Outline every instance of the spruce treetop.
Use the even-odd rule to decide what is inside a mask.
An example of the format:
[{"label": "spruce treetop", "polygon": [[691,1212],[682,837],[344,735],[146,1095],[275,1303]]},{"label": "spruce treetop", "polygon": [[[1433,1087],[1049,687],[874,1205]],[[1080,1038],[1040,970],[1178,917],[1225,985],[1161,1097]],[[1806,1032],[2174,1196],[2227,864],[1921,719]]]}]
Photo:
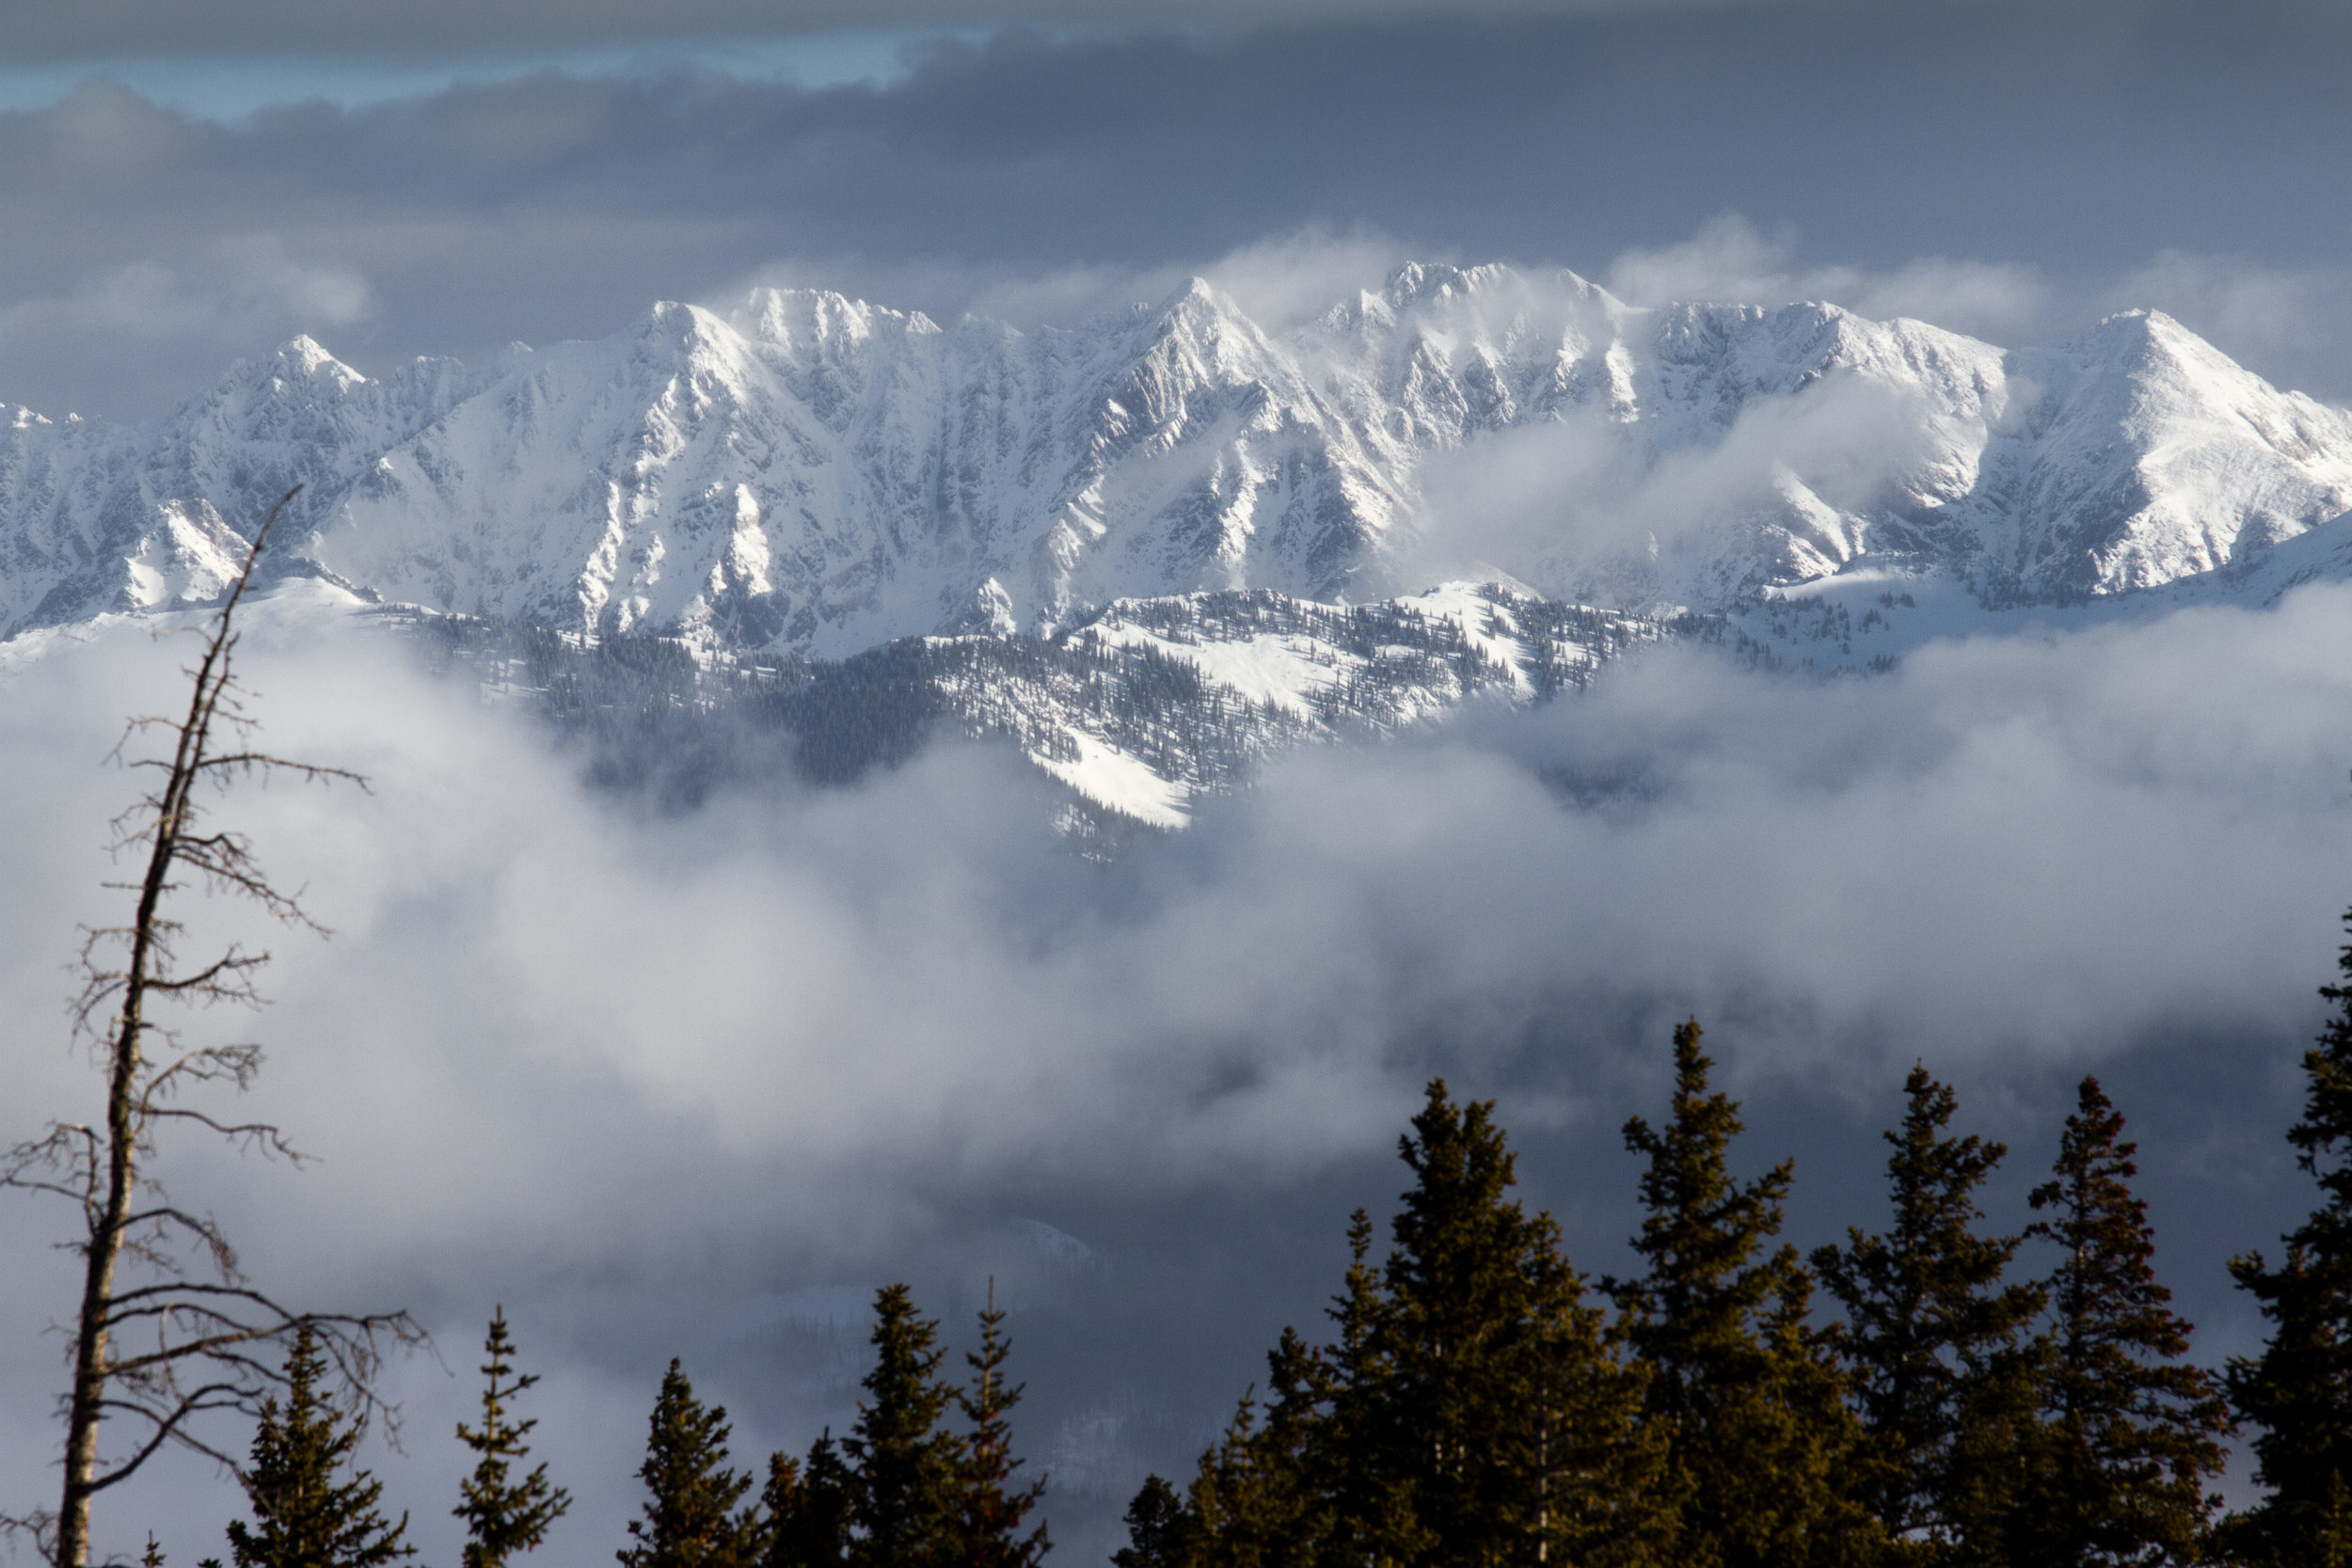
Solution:
[{"label": "spruce treetop", "polygon": [[517,1481],[510,1479],[512,1466],[530,1454],[525,1439],[537,1424],[535,1418],[515,1421],[508,1411],[513,1401],[540,1382],[537,1374],[514,1375],[514,1346],[501,1306],[496,1309],[486,1335],[482,1421],[478,1427],[456,1426],[458,1439],[481,1456],[473,1474],[461,1482],[461,1502],[452,1513],[468,1523],[469,1539],[462,1550],[463,1568],[501,1568],[510,1556],[537,1548],[552,1523],[569,1509],[569,1493],[548,1482],[544,1463]]},{"label": "spruce treetop", "polygon": [[1861,1495],[1891,1534],[1947,1550],[1994,1538],[2005,1478],[2014,1466],[2018,1429],[2034,1403],[2034,1361],[2025,1349],[2030,1322],[2043,1303],[2038,1287],[2003,1280],[2022,1238],[1979,1235],[1978,1192],[2007,1152],[2003,1145],[1946,1132],[1958,1104],[1952,1090],[1916,1064],[1905,1081],[1906,1111],[1901,1127],[1884,1133],[1893,1223],[1883,1235],[1850,1227],[1848,1245],[1816,1250],[1812,1265],[1846,1316],[1834,1339],[1853,1375],[1856,1404],[1869,1441],[1862,1458]]},{"label": "spruce treetop", "polygon": [[615,1554],[625,1568],[753,1568],[766,1544],[764,1528],[755,1509],[735,1512],[754,1479],[728,1467],[730,1427],[723,1407],[705,1407],[696,1398],[679,1361],[674,1358],[666,1371],[650,1422],[646,1457],[637,1473],[649,1493],[640,1518],[629,1520],[627,1529],[634,1544]]},{"label": "spruce treetop", "polygon": [[1647,1158],[1639,1189],[1645,1217],[1632,1245],[1649,1267],[1641,1278],[1603,1281],[1620,1307],[1620,1332],[1646,1364],[1645,1417],[1664,1441],[1678,1511],[1669,1560],[1762,1568],[1864,1562],[1876,1550],[1875,1524],[1851,1497],[1859,1436],[1839,1368],[1810,1320],[1811,1277],[1792,1245],[1766,1250],[1780,1228],[1794,1167],[1786,1160],[1754,1181],[1738,1182],[1727,1170],[1728,1145],[1743,1128],[1736,1101],[1709,1086],[1713,1064],[1700,1049],[1701,1029],[1694,1018],[1675,1030],[1673,1117],[1662,1130],[1633,1117],[1624,1129],[1628,1148]]},{"label": "spruce treetop", "polygon": [[859,1405],[858,1421],[841,1446],[858,1477],[852,1514],[858,1534],[853,1556],[872,1568],[914,1568],[939,1560],[958,1545],[967,1453],[966,1444],[942,1423],[957,1396],[939,1372],[948,1352],[938,1342],[937,1323],[917,1313],[909,1288],[900,1282],[877,1291],[872,1342],[877,1361],[862,1382],[868,1398]]},{"label": "spruce treetop", "polygon": [[1694,1018],[1677,1027],[1673,1038],[1676,1077],[1670,1122],[1661,1131],[1636,1116],[1623,1129],[1627,1148],[1648,1161],[1637,1184],[1645,1217],[1631,1245],[1650,1267],[1639,1279],[1603,1281],[1627,1319],[1629,1335],[1655,1366],[1652,1408],[1672,1412],[1700,1397],[1699,1386],[1758,1353],[1748,1326],[1800,1265],[1791,1248],[1758,1259],[1782,1227],[1785,1201],[1793,1180],[1793,1163],[1784,1161],[1752,1182],[1740,1183],[1728,1171],[1728,1147],[1744,1128],[1736,1101],[1709,1086],[1714,1062],[1700,1050],[1702,1031]]},{"label": "spruce treetop", "polygon": [[383,1483],[351,1463],[360,1436],[358,1421],[337,1409],[319,1390],[327,1367],[316,1335],[307,1324],[297,1329],[285,1370],[285,1398],[264,1402],[247,1465],[237,1471],[254,1520],[231,1522],[227,1530],[235,1568],[385,1568],[416,1553],[405,1541],[406,1514],[396,1523],[386,1522],[379,1506]]},{"label": "spruce treetop", "polygon": [[1047,1533],[1042,1524],[1024,1534],[1023,1526],[1044,1494],[1043,1480],[1016,1485],[1012,1475],[1024,1463],[1012,1453],[1009,1413],[1020,1401],[1024,1387],[1007,1383],[1004,1373],[1010,1348],[1002,1327],[1006,1313],[995,1306],[992,1276],[986,1305],[980,1313],[981,1347],[965,1357],[974,1371],[970,1388],[958,1394],[958,1403],[973,1428],[967,1443],[962,1497],[963,1560],[974,1568],[1035,1568],[1048,1550]]},{"label": "spruce treetop", "polygon": [[2196,1560],[2217,1503],[2203,1483],[2221,1473],[2233,1423],[2210,1373],[2185,1361],[2192,1326],[2169,1309],[2170,1291],[2154,1277],[2154,1239],[2143,1201],[2131,1191],[2137,1145],[2120,1140],[2124,1122],[2093,1076],[2079,1085],[2077,1109],[2067,1120],[2051,1180],[2030,1193],[2030,1205],[2054,1216],[2029,1227],[2027,1234],[2055,1243],[2060,1259],[2050,1279],[2051,1364],[2045,1394],[2052,1427],[2023,1537],[2037,1561]]},{"label": "spruce treetop", "polygon": [[2249,1444],[2257,1458],[2255,1477],[2271,1494],[2231,1524],[2232,1544],[2251,1562],[2310,1562],[2336,1568],[2352,1563],[2352,943],[2339,950],[2340,984],[2322,986],[2320,994],[2335,1006],[2314,1046],[2302,1056],[2307,1091],[2302,1115],[2287,1134],[2301,1168],[2315,1179],[2321,1199],[2300,1226],[2284,1237],[2285,1254],[2276,1268],[2258,1251],[2233,1259],[2229,1266],[2236,1284],[2254,1297],[2273,1329],[2259,1357],[2233,1359],[2226,1373],[2232,1404],[2257,1430]]}]

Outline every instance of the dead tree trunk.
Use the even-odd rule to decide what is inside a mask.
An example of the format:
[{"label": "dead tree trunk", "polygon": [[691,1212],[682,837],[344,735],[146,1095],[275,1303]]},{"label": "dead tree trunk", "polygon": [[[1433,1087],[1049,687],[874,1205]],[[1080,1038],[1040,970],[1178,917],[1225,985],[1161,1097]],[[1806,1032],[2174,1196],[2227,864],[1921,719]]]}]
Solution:
[{"label": "dead tree trunk", "polygon": [[[127,1479],[169,1442],[230,1462],[191,1425],[208,1410],[253,1411],[282,1377],[275,1346],[307,1325],[364,1413],[386,1412],[373,1392],[382,1337],[408,1344],[421,1338],[405,1313],[294,1313],[246,1283],[230,1244],[210,1218],[176,1208],[151,1172],[157,1132],[167,1122],[188,1121],[242,1148],[300,1160],[274,1125],[226,1120],[176,1101],[210,1084],[242,1091],[258,1072],[262,1053],[252,1044],[183,1048],[177,1031],[150,1016],[159,1004],[260,1003],[252,979],[269,955],[231,945],[206,965],[181,972],[172,947],[182,927],[164,911],[183,875],[256,901],[279,921],[318,930],[294,899],[268,882],[241,833],[202,831],[198,789],[257,772],[290,771],[309,781],[366,783],[344,770],[289,761],[256,750],[231,670],[236,617],[272,529],[295,491],[272,509],[205,634],[184,716],[134,719],[124,741],[153,731],[169,736],[168,754],[133,759],[129,766],[160,771],[164,782],[116,821],[115,852],[146,853],[140,880],[107,885],[136,895],[130,925],[86,932],[75,1028],[103,1067],[108,1093],[103,1126],[54,1122],[42,1136],[8,1151],[0,1183],[67,1197],[82,1210],[85,1273],[75,1333],[59,1508],[0,1522],[29,1531],[56,1568],[84,1568],[89,1558],[92,1498]],[[110,1463],[100,1439],[113,1418],[140,1422],[138,1433]]]}]

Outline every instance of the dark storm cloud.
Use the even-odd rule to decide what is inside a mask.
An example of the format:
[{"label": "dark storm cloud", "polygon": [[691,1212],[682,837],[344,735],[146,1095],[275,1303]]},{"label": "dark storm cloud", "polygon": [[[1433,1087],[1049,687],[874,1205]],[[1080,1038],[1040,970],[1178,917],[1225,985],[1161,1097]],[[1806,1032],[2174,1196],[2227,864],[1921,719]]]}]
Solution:
[{"label": "dark storm cloud", "polygon": [[[1598,277],[1629,251],[1668,277],[1674,246],[1732,212],[1799,246],[1776,269],[1793,281],[1960,265],[2035,285],[2058,305],[2019,326],[2073,325],[2131,279],[2280,378],[2342,392],[2296,323],[2337,301],[2352,206],[2317,198],[2352,161],[2352,109],[2329,71],[2352,52],[2352,20],[2339,10],[2099,5],[2034,8],[1726,9],[1454,23],[1332,24],[1227,35],[1142,34],[934,44],[898,84],[808,90],[707,76],[582,80],[548,75],[350,110],[311,103],[221,125],[169,113],[102,85],[47,109],[0,116],[0,397],[56,411],[146,412],[218,372],[223,358],[309,329],[365,367],[421,351],[458,353],[612,331],[657,297],[703,297],[771,268],[945,315],[1036,277],[1205,265],[1232,250],[1315,227],[1418,253],[1566,264]],[[270,258],[278,284],[232,291],[215,261],[242,247]],[[1984,311],[1963,302],[1956,325],[1985,327]]]},{"label": "dark storm cloud", "polygon": [[407,0],[394,7],[359,0],[215,0],[199,8],[165,0],[116,0],[98,6],[65,0],[22,0],[13,9],[1,60],[308,50],[414,53],[486,46],[543,45],[714,33],[999,24],[1009,20],[1089,24],[1247,25],[1307,19],[1443,15],[1451,18],[1786,8],[1804,0],[676,0],[654,9],[625,0]]}]

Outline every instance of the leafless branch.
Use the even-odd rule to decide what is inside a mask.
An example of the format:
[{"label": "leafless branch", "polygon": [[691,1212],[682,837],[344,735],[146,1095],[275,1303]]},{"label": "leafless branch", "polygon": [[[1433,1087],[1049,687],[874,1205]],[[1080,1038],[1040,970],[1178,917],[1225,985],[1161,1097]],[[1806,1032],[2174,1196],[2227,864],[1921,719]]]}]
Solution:
[{"label": "leafless branch", "polygon": [[[262,1053],[249,1043],[182,1049],[177,1033],[152,1008],[262,1005],[255,980],[270,955],[235,944],[183,971],[174,947],[185,931],[166,906],[188,882],[249,900],[279,923],[326,934],[293,895],[272,884],[242,832],[204,828],[198,788],[287,774],[305,784],[367,783],[350,770],[279,756],[253,746],[247,691],[232,678],[236,613],[292,490],[266,517],[189,667],[185,715],[134,717],[110,756],[154,784],[111,823],[108,854],[142,858],[138,879],[103,884],[134,899],[127,923],[84,929],[78,961],[82,984],[69,1009],[74,1037],[87,1045],[108,1085],[103,1125],[60,1122],[0,1156],[0,1186],[70,1199],[81,1211],[81,1234],[66,1244],[84,1258],[85,1280],[73,1339],[60,1510],[0,1518],[0,1530],[29,1536],[58,1568],[87,1568],[91,1497],[126,1481],[165,1447],[178,1445],[225,1463],[228,1456],[202,1434],[199,1418],[219,1411],[253,1412],[285,1382],[278,1350],[300,1330],[311,1331],[363,1426],[372,1417],[392,1436],[397,1414],[375,1391],[385,1348],[430,1345],[405,1313],[298,1313],[247,1283],[217,1222],[174,1203],[152,1171],[162,1129],[199,1129],[242,1149],[302,1160],[276,1126],[178,1101],[204,1088],[240,1093],[255,1081]],[[102,1455],[102,1429],[111,1420],[146,1428],[110,1458]],[[126,754],[143,737],[160,741],[154,755]]]}]

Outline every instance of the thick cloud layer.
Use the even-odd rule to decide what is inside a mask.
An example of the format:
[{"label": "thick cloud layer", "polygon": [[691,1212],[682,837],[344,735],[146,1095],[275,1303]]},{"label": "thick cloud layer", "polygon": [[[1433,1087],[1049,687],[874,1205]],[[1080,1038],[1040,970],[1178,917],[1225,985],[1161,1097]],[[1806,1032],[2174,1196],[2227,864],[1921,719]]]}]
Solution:
[{"label": "thick cloud layer", "polygon": [[[1231,26],[1338,18],[1545,16],[1624,13],[1704,14],[1711,10],[1820,8],[1817,0],[675,0],[657,12],[607,0],[500,0],[495,5],[414,0],[395,13],[353,0],[225,0],[199,16],[159,0],[125,0],[96,12],[62,0],[26,0],[13,19],[11,51],[25,58],[93,58],[334,50],[404,54],[494,46],[558,47],[584,42],[716,34],[952,24],[999,24],[1009,19],[1084,25]],[[1944,0],[1947,8],[1982,9],[1982,0]]]},{"label": "thick cloud layer", "polygon": [[[1747,1159],[1802,1150],[1802,1240],[1872,1215],[1876,1129],[1915,1056],[1961,1083],[1969,1118],[2019,1146],[2004,1204],[2047,1156],[2067,1083],[2095,1067],[2142,1130],[2167,1262],[2217,1356],[2251,1332],[2218,1261],[2272,1233],[2304,1198],[2280,1139],[2352,866],[2352,589],[2305,590],[2275,612],[2203,611],[2056,638],[1930,646],[1887,678],[1811,684],[1734,673],[1702,653],[1662,651],[1539,713],[1486,712],[1392,748],[1302,752],[1177,838],[1101,868],[1053,838],[1047,788],[1002,753],[951,746],[851,792],[758,791],[669,818],[584,789],[522,715],[414,673],[380,633],[323,633],[280,606],[247,665],[277,747],[369,772],[373,794],[278,787],[227,804],[337,936],[275,935],[274,1006],[248,1025],[273,1053],[254,1103],[327,1158],[303,1172],[174,1151],[183,1195],[224,1216],[258,1275],[301,1299],[416,1307],[460,1370],[492,1302],[504,1301],[548,1381],[545,1451],[583,1500],[561,1550],[593,1557],[616,1540],[653,1381],[675,1353],[736,1409],[744,1450],[805,1440],[848,1410],[864,1290],[901,1275],[960,1323],[992,1274],[1008,1293],[1033,1396],[1024,1440],[1060,1479],[1057,1517],[1074,1559],[1089,1560],[1143,1465],[1182,1466],[1284,1320],[1307,1322],[1337,1277],[1344,1211],[1396,1190],[1387,1152],[1427,1073],[1493,1095],[1528,1148],[1531,1196],[1560,1211],[1588,1268],[1618,1262],[1633,1174],[1611,1130],[1658,1100],[1666,1026],[1696,1009],[1758,1123]],[[73,923],[104,915],[103,823],[131,782],[101,768],[116,715],[160,703],[177,649],[128,629],[24,663],[2,683],[0,1028],[12,1065],[8,1135],[89,1097],[57,1014]],[[458,1455],[446,1434],[471,1386],[422,1361],[403,1370],[412,1451],[373,1461],[440,1556]],[[201,1467],[180,1465],[109,1515],[126,1547],[152,1522],[175,1552],[208,1552],[231,1496]],[[37,1476],[56,1348],[10,1337],[0,1474]],[[63,1263],[12,1274],[0,1301],[19,1324],[63,1309]],[[0,1242],[24,1259],[50,1231],[21,1203],[0,1212]],[[199,936],[235,927],[234,911],[206,907]]]},{"label": "thick cloud layer", "polygon": [[[154,411],[217,373],[226,351],[260,352],[310,329],[364,366],[611,332],[660,297],[711,297],[760,275],[785,275],[949,316],[974,306],[1049,320],[1242,252],[1297,264],[1301,232],[1339,236],[1353,277],[1392,255],[1565,264],[1642,295],[1833,293],[1866,310],[1905,310],[2013,340],[2076,325],[2123,303],[2169,309],[2276,380],[2346,396],[2347,214],[2312,199],[2352,155],[2352,115],[2328,66],[2352,49],[2352,19],[2330,8],[2096,4],[2051,7],[1673,8],[1448,21],[1334,22],[1242,33],[1117,31],[929,44],[892,85],[816,89],[689,71],[507,79],[352,109],[294,101],[227,125],[170,112],[100,82],[50,107],[1,115],[0,340],[0,400],[115,417]],[[1307,299],[1304,275],[1273,291]]]}]

